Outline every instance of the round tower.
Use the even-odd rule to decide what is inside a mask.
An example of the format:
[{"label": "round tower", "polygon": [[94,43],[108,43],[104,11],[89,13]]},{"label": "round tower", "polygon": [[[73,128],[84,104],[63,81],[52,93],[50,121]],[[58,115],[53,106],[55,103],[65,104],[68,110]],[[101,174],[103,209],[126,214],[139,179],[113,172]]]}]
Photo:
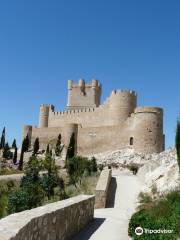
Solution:
[{"label": "round tower", "polygon": [[137,102],[137,94],[133,91],[116,91],[116,90],[112,92],[109,99],[109,121],[110,125],[117,125],[122,123],[133,113],[135,108],[136,108]]},{"label": "round tower", "polygon": [[54,106],[52,105],[48,105],[43,104],[41,105],[40,106],[39,122],[39,128],[48,127],[49,112],[53,110],[54,110]]},{"label": "round tower", "polygon": [[22,139],[23,139],[27,136],[28,136],[30,144],[31,145],[32,131],[32,126],[30,125],[25,125],[23,126]]},{"label": "round tower", "polygon": [[133,147],[137,153],[138,152],[152,153],[156,152],[158,153],[164,150],[163,148],[164,144],[163,125],[163,109],[155,107],[139,107],[135,109],[134,120],[134,142],[133,140],[134,145]]}]

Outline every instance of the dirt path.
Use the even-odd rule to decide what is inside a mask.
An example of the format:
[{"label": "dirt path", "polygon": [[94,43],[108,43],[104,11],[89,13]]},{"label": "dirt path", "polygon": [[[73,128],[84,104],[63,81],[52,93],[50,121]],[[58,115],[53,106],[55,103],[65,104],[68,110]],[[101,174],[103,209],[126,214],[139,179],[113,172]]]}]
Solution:
[{"label": "dirt path", "polygon": [[102,209],[95,209],[95,217],[94,221],[90,224],[73,239],[76,240],[85,240],[89,239],[94,240],[129,240],[128,233],[128,223],[131,216],[135,210],[137,203],[137,197],[141,189],[142,185],[139,181],[137,177],[133,175],[129,172],[123,172],[118,170],[114,170],[112,174],[113,177],[111,183],[109,195],[108,204],[108,208]]}]

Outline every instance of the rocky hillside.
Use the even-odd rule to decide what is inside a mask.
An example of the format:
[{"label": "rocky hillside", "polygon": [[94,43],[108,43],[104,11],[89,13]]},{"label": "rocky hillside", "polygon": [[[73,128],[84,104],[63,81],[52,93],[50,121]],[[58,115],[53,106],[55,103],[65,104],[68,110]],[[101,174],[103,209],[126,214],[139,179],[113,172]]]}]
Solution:
[{"label": "rocky hillside", "polygon": [[127,149],[123,150],[119,150],[112,152],[107,152],[94,155],[97,158],[98,164],[108,165],[112,165],[117,166],[123,169],[128,165],[135,164],[139,166],[138,177],[144,184],[142,191],[147,192],[154,190],[161,194],[162,193],[170,191],[180,186],[180,180],[178,167],[175,149],[169,149],[159,154],[146,154],[136,153],[131,149]]}]

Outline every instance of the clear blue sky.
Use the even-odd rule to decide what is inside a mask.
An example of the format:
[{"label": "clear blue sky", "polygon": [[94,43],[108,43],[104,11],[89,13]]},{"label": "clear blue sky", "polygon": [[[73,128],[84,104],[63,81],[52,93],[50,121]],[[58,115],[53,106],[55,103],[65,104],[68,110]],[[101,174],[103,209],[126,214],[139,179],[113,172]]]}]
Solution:
[{"label": "clear blue sky", "polygon": [[174,145],[174,138],[176,121],[180,111],[180,0],[153,0],[149,1],[141,0],[58,0],[0,0],[0,107],[0,130],[6,125],[9,143],[15,137],[20,143],[21,135],[21,129],[24,124],[37,125],[39,108],[40,103],[51,103],[55,105],[57,110],[64,108],[66,103],[67,95],[66,87],[68,79],[76,80],[83,78],[89,81],[94,77],[100,80],[103,85],[103,100],[107,97],[111,90],[118,88],[133,89],[137,91],[139,97],[138,104],[160,106],[164,108],[165,112],[164,130],[166,135],[166,147]]}]

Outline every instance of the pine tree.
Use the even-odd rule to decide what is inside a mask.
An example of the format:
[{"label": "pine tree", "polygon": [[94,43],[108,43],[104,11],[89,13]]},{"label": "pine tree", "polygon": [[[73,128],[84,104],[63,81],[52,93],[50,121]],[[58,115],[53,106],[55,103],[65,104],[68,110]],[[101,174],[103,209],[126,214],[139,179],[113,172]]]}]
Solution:
[{"label": "pine tree", "polygon": [[61,143],[61,134],[59,134],[56,145],[55,152],[57,156],[60,156],[62,150]]},{"label": "pine tree", "polygon": [[179,120],[177,121],[176,134],[175,142],[177,154],[177,158],[179,169],[179,173],[180,171],[180,121]]},{"label": "pine tree", "polygon": [[39,138],[36,138],[34,143],[33,150],[33,156],[34,156],[38,153],[39,147]]},{"label": "pine tree", "polygon": [[5,128],[4,126],[2,133],[0,143],[0,149],[3,149],[5,146]]},{"label": "pine tree", "polygon": [[12,148],[16,149],[17,145],[16,144],[16,139],[14,139],[12,144]]},{"label": "pine tree", "polygon": [[13,157],[13,163],[16,164],[17,160],[17,147],[15,147],[15,149]]}]

